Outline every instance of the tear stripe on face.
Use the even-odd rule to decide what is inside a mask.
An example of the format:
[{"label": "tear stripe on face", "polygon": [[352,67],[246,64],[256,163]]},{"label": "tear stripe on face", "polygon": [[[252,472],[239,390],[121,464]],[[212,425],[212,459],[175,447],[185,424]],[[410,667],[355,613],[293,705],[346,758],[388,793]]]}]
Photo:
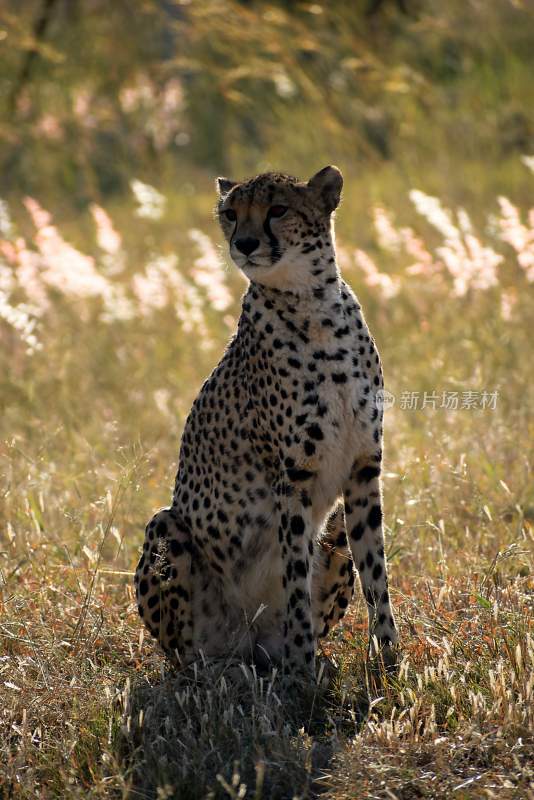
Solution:
[{"label": "tear stripe on face", "polygon": [[274,235],[271,229],[270,224],[270,219],[268,214],[263,226],[265,232],[269,240],[270,245],[271,249],[271,262],[273,265],[280,259],[281,255],[281,249],[279,243],[277,239]]}]

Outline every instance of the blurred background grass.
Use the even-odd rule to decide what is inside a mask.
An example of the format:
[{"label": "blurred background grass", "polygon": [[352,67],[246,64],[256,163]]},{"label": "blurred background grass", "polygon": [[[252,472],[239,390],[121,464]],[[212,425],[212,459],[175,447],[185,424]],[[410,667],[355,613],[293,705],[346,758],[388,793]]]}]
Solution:
[{"label": "blurred background grass", "polygon": [[[213,216],[215,175],[241,178],[273,167],[306,178],[324,165],[335,162],[345,175],[344,199],[336,220],[340,264],[362,302],[383,358],[387,385],[398,399],[387,415],[385,497],[392,584],[408,658],[400,685],[376,704],[363,746],[377,760],[362,777],[343,748],[331,797],[353,797],[351,780],[388,799],[381,781],[386,768],[399,797],[421,796],[434,757],[418,753],[441,735],[451,763],[467,741],[532,742],[529,684],[534,653],[527,631],[532,622],[533,419],[532,354],[534,259],[534,80],[534,15],[531,4],[515,1],[368,0],[330,3],[142,0],[133,5],[122,0],[4,0],[0,6],[0,605],[1,780],[6,796],[99,796],[126,791],[128,772],[118,763],[114,735],[120,717],[115,699],[132,673],[162,666],[156,650],[140,636],[130,583],[146,520],[155,508],[169,502],[182,424],[199,386],[217,360],[236,322],[244,281],[227,260]],[[452,786],[480,771],[482,791],[531,797],[527,752],[520,749],[511,788],[509,762],[488,745],[483,766],[468,755],[451,778],[442,761],[433,796],[451,797]],[[363,610],[358,602],[329,647],[348,666],[364,656]],[[487,674],[502,667],[525,682],[504,701]],[[224,794],[215,776],[181,754],[200,786]],[[393,707],[404,709],[412,727],[386,728]],[[310,791],[307,749],[303,746],[304,784],[295,776],[293,790]],[[455,672],[427,678],[446,652]],[[442,394],[458,392],[458,409],[442,407]],[[403,408],[404,392],[418,392],[418,409]],[[452,711],[436,722],[436,710],[446,693]],[[482,392],[497,393],[495,408],[482,406]],[[476,408],[465,408],[464,392],[477,392]],[[392,742],[409,754],[402,765]],[[230,781],[234,766],[217,766]],[[421,408],[425,391],[438,399]]]},{"label": "blurred background grass", "polygon": [[6,0],[1,9],[0,82],[4,104],[0,130],[2,141],[2,185],[4,193],[38,193],[42,201],[72,212],[97,199],[120,198],[127,190],[132,174],[184,199],[185,208],[201,205],[214,173],[247,175],[282,164],[288,172],[305,175],[321,163],[338,162],[349,179],[351,207],[362,211],[373,201],[392,203],[416,184],[453,205],[487,201],[498,192],[518,192],[517,201],[526,195],[519,154],[532,151],[534,91],[532,84],[532,9],[526,4],[501,0],[490,3],[422,0],[322,4],[281,2],[138,2],[133,14],[127,2],[36,0],[21,4]]}]

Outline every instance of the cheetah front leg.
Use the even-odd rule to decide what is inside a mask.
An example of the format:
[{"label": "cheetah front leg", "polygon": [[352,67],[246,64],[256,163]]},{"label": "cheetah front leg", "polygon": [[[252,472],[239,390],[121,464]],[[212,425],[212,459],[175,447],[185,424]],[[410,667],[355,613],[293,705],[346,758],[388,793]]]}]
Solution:
[{"label": "cheetah front leg", "polygon": [[398,642],[398,634],[392,609],[390,603],[382,524],[382,503],[380,477],[381,465],[380,453],[370,458],[355,462],[344,490],[346,523],[349,542],[354,561],[358,570],[362,589],[367,603],[371,644],[375,636],[380,646],[387,647]]},{"label": "cheetah front leg", "polygon": [[286,599],[286,617],[284,623],[284,675],[291,679],[302,673],[309,676],[315,677],[316,636],[313,627],[311,594],[312,590],[312,569],[315,534],[311,513],[311,504],[305,489],[301,489],[297,483],[284,483],[278,488],[280,513],[279,536],[283,569],[282,581]]}]

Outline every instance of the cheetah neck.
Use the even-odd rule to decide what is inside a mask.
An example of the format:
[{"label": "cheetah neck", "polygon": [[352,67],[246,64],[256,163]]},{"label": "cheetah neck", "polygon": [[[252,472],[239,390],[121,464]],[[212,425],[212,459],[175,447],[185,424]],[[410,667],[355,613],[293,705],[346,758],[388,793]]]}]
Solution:
[{"label": "cheetah neck", "polygon": [[273,330],[282,329],[293,334],[293,339],[303,341],[322,341],[331,336],[330,318],[336,309],[340,310],[343,285],[341,277],[337,271],[334,275],[330,275],[332,279],[320,286],[307,287],[306,291],[295,292],[288,290],[280,290],[252,282],[243,300],[242,316],[252,325],[251,329],[262,329],[271,320]]}]

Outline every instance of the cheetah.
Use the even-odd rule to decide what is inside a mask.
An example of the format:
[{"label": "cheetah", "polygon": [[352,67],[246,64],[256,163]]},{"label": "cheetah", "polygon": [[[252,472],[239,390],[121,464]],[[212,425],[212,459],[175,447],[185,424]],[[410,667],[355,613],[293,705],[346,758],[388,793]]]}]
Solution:
[{"label": "cheetah", "polygon": [[264,667],[279,666],[285,676],[314,677],[317,644],[343,616],[353,595],[355,563],[368,610],[370,640],[389,653],[399,639],[389,596],[382,525],[381,472],[382,450],[382,411],[379,399],[383,386],[380,358],[356,297],[340,275],[336,259],[332,216],[340,201],[343,179],[337,167],[327,166],[306,182],[272,171],[239,183],[219,177],[217,215],[233,261],[249,280],[237,329],[218,365],[202,387],[184,426],[172,505],[157,512],[147,525],[143,551],[134,577],[139,616],[167,654],[177,665],[188,665],[202,654],[204,658],[242,657]]}]

